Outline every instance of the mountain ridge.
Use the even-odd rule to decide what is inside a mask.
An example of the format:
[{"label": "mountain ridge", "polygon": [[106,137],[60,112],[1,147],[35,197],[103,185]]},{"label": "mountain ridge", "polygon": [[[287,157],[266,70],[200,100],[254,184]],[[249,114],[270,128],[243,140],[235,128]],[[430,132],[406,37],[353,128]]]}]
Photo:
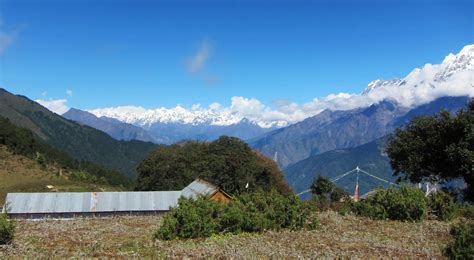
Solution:
[{"label": "mountain ridge", "polygon": [[359,146],[377,139],[390,133],[414,116],[419,115],[433,114],[443,108],[453,111],[465,106],[470,99],[466,97],[443,97],[427,104],[411,109],[399,105],[392,101],[385,100],[381,102],[365,108],[359,108],[347,111],[336,111],[326,110],[315,116],[304,120],[301,122],[271,132],[260,138],[254,139],[250,142],[251,146],[271,158],[278,152],[278,164],[283,168],[314,155],[337,149],[344,149]]},{"label": "mountain ridge", "polygon": [[135,168],[150,150],[156,148],[155,144],[137,141],[118,141],[114,139],[107,134],[92,127],[81,125],[73,121],[64,118],[50,111],[39,104],[23,96],[12,94],[4,89],[0,89],[0,115],[8,119],[15,125],[29,129],[41,139],[45,141],[52,146],[71,155],[74,159],[79,160],[90,161],[110,168],[119,171],[124,175],[133,178],[135,177]]}]

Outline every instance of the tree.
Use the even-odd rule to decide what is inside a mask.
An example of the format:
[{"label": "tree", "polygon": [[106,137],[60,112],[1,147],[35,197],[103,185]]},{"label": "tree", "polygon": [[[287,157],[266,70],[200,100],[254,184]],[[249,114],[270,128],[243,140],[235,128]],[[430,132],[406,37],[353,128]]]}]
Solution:
[{"label": "tree", "polygon": [[137,169],[138,175],[136,190],[178,190],[182,189],[198,177],[205,179],[217,185],[227,192],[237,195],[246,191],[267,190],[275,189],[282,193],[290,193],[291,190],[285,181],[282,173],[274,162],[254,151],[244,142],[237,138],[223,136],[212,142],[206,142],[190,141],[168,146],[164,145],[153,151],[140,163]]},{"label": "tree", "polygon": [[446,111],[442,111],[434,116],[427,116],[417,117],[413,119],[403,128],[397,129],[388,141],[386,151],[389,157],[395,175],[401,176],[414,182],[420,182],[425,180],[434,181],[444,181],[456,178],[463,178],[467,185],[465,192],[465,199],[474,201],[474,100],[471,101],[466,108],[453,115]]},{"label": "tree", "polygon": [[317,176],[314,180],[310,187],[312,194],[318,196],[323,196],[327,198],[327,196],[331,193],[335,186],[328,178],[321,176]]}]

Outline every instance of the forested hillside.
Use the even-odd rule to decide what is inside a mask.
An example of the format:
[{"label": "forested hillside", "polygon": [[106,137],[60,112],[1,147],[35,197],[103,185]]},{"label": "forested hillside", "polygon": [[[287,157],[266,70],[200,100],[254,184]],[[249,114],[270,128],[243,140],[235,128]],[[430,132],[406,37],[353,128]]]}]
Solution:
[{"label": "forested hillside", "polygon": [[45,168],[48,166],[54,166],[66,170],[73,170],[82,172],[85,179],[99,183],[111,185],[120,185],[128,187],[132,184],[131,180],[115,171],[103,167],[91,162],[75,160],[66,153],[52,147],[48,144],[34,136],[34,135],[30,130],[13,125],[7,118],[0,117],[0,144],[6,147],[8,151],[15,155],[21,155],[36,161]]},{"label": "forested hillside", "polygon": [[0,116],[7,118],[15,125],[29,129],[48,144],[70,155],[75,159],[93,162],[121,172],[123,175],[134,178],[136,166],[141,162],[147,153],[155,147],[155,144],[138,141],[118,141],[106,134],[93,128],[81,125],[63,118],[60,116],[51,112],[37,103],[22,96],[17,96],[10,93],[3,89],[0,89]]}]

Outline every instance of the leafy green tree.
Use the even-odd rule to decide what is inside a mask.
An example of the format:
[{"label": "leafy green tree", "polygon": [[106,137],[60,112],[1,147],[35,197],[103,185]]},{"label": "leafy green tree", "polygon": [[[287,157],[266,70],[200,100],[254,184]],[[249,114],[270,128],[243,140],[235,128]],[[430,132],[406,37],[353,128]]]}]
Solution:
[{"label": "leafy green tree", "polygon": [[213,142],[206,142],[190,141],[168,146],[162,145],[148,155],[139,165],[137,169],[138,175],[136,190],[180,190],[186,186],[198,177],[205,179],[219,186],[226,191],[233,194],[237,194],[254,191],[260,189],[266,190],[275,189],[282,193],[287,193],[291,191],[285,181],[282,173],[273,161],[254,151],[244,142],[237,138],[223,136]]},{"label": "leafy green tree", "polygon": [[335,186],[328,178],[321,176],[317,176],[313,182],[310,187],[312,194],[320,197],[323,196],[327,198],[334,188]]},{"label": "leafy green tree", "polygon": [[455,116],[446,111],[442,111],[434,116],[427,116],[417,117],[413,119],[402,129],[397,129],[393,136],[389,139],[386,150],[390,158],[390,162],[395,175],[399,175],[414,182],[419,182],[423,180],[440,181],[448,180],[456,178],[463,178],[467,184],[465,191],[465,199],[474,201],[474,101],[472,99],[467,108],[460,110]]}]

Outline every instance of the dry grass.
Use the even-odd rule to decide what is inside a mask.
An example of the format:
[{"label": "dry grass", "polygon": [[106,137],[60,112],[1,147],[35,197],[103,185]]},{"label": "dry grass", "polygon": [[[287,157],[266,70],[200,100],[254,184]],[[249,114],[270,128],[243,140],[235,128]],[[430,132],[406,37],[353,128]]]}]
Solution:
[{"label": "dry grass", "polygon": [[57,191],[69,191],[73,192],[86,191],[117,190],[117,188],[103,185],[98,185],[91,183],[85,183],[68,179],[66,170],[62,176],[59,175],[60,169],[50,165],[47,167],[41,167],[36,161],[20,155],[14,155],[4,146],[0,144],[0,209],[3,205],[7,192],[40,192],[51,191],[46,188],[47,185],[53,185]]},{"label": "dry grass", "polygon": [[408,223],[393,221],[373,221],[352,216],[341,216],[331,211],[320,214],[320,228],[313,231],[296,231],[266,232],[258,234],[220,235],[205,239],[162,241],[152,241],[152,234],[159,224],[160,217],[129,217],[94,219],[19,221],[16,240],[13,245],[0,247],[0,258],[13,256],[98,257],[118,257],[122,256],[198,258],[219,257],[272,257],[285,258],[302,257],[306,258],[323,257],[378,258],[382,257],[413,258],[442,258],[441,249],[449,240],[449,223],[426,221],[422,223]]}]

